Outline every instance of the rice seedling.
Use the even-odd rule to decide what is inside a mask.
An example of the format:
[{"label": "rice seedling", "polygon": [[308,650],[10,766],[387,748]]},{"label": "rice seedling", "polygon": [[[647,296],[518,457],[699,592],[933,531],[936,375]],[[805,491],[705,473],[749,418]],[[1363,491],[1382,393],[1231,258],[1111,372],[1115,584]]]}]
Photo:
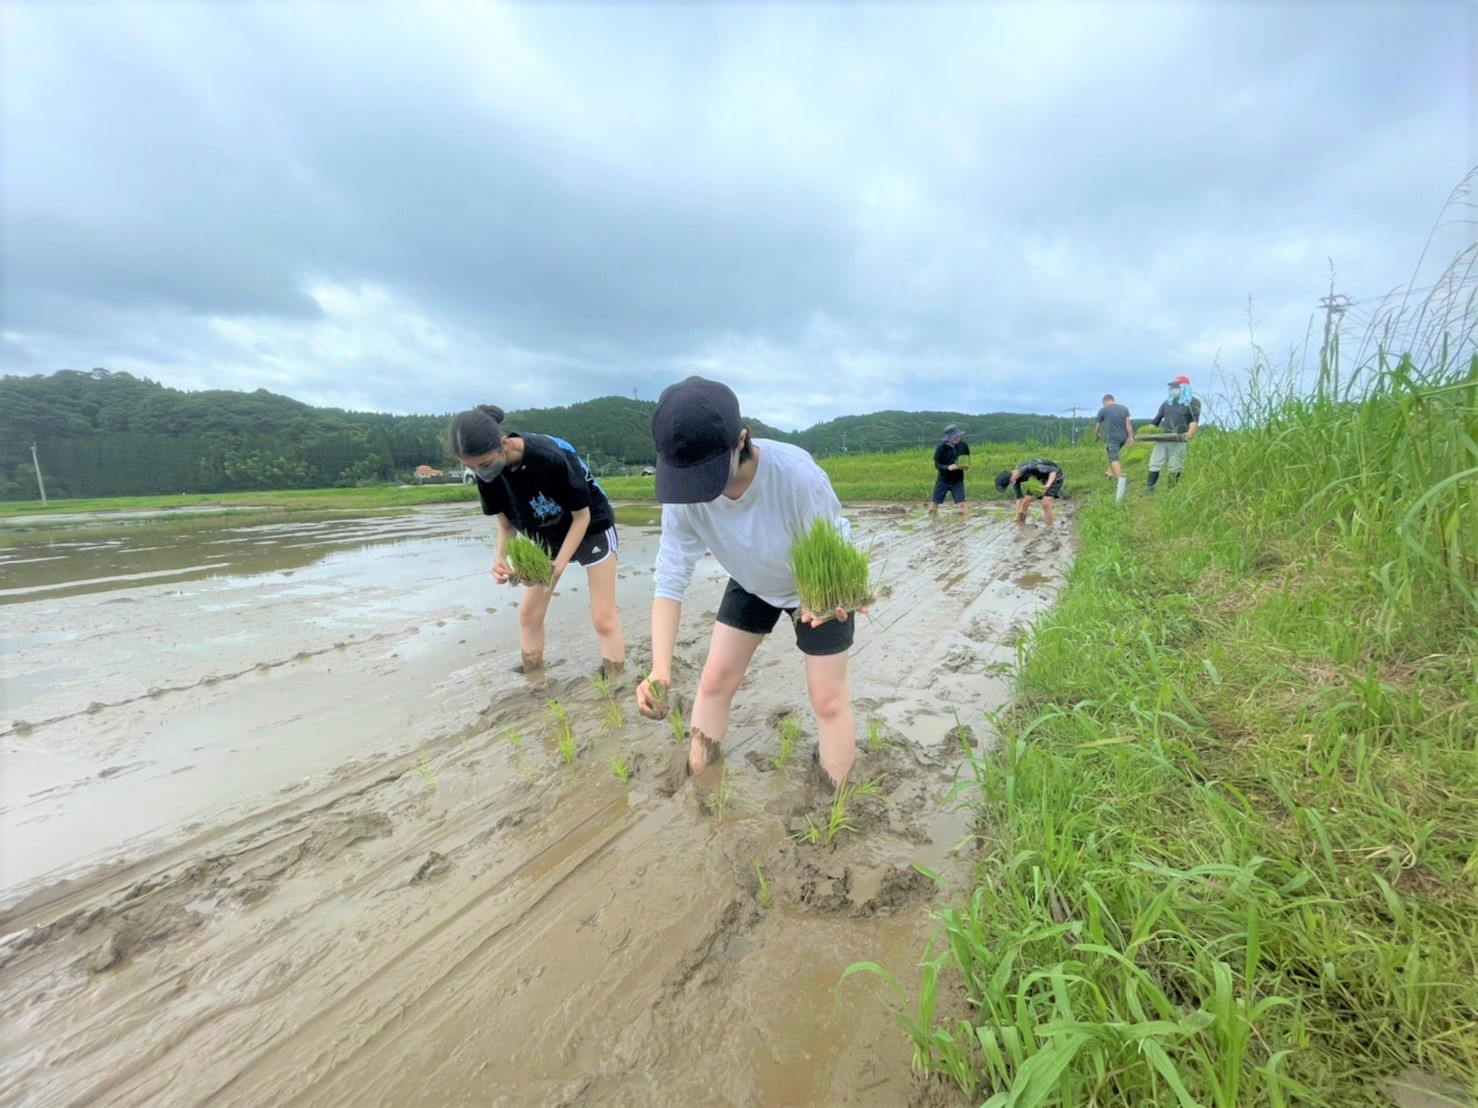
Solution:
[{"label": "rice seedling", "polygon": [[849,782],[845,782],[836,789],[828,812],[827,825],[822,837],[823,845],[831,846],[842,833],[855,833],[857,829],[847,811],[847,804],[857,791]]},{"label": "rice seedling", "polygon": [[617,701],[611,700],[606,703],[602,713],[602,723],[606,730],[611,731],[619,730],[624,725],[624,714],[621,704]]},{"label": "rice seedling", "polygon": [[436,786],[436,781],[431,769],[428,752],[423,748],[420,753],[420,757],[415,768],[428,788],[434,790]]},{"label": "rice seedling", "polygon": [[831,520],[818,516],[807,532],[795,538],[791,547],[791,563],[803,611],[822,617],[829,617],[837,610],[854,611],[869,604],[874,599],[867,556],[850,543]]},{"label": "rice seedling", "polygon": [[515,757],[515,764],[528,782],[532,783],[536,778],[536,771],[529,762],[526,756],[521,753]]},{"label": "rice seedling", "polygon": [[886,739],[883,733],[882,721],[874,717],[869,719],[868,726],[867,747],[872,754],[880,754],[886,746]]},{"label": "rice seedling", "polygon": [[609,681],[603,673],[598,673],[591,677],[591,682],[597,693],[602,698],[609,699],[611,695],[611,689]]},{"label": "rice seedling", "polygon": [[687,742],[689,738],[681,711],[674,705],[669,712],[668,719],[670,731],[675,742],[680,743]]},{"label": "rice seedling", "polygon": [[546,710],[548,714],[557,726],[568,722],[568,711],[566,707],[556,699],[549,699],[546,703]]},{"label": "rice seedling", "polygon": [[758,859],[753,859],[753,866],[758,882],[758,901],[762,907],[769,908],[772,904],[772,898],[766,877]]},{"label": "rice seedling", "polygon": [[814,845],[818,845],[822,842],[823,832],[811,816],[807,814],[803,827],[789,836],[792,841],[805,842]]},{"label": "rice seedling", "polygon": [[566,765],[572,764],[577,754],[577,747],[575,735],[568,722],[560,725],[556,732],[556,745],[562,759]]},{"label": "rice seedling", "polygon": [[614,776],[623,783],[629,780],[631,770],[629,760],[623,755],[613,755],[608,762]]},{"label": "rice seedling", "polygon": [[779,747],[777,755],[773,762],[776,771],[783,771],[793,755],[796,744],[801,736],[801,727],[799,721],[792,715],[783,716],[778,724],[779,740]]},{"label": "rice seedling", "polygon": [[537,541],[521,534],[516,534],[507,542],[506,557],[514,572],[514,583],[549,587],[553,578],[552,561],[548,551]]},{"label": "rice seedling", "polygon": [[505,733],[510,746],[516,751],[522,748],[523,739],[520,731],[518,728],[510,726],[506,729]]},{"label": "rice seedling", "polygon": [[722,822],[731,798],[728,774],[728,770],[726,766],[721,772],[717,783],[712,794],[712,805],[716,820]]}]

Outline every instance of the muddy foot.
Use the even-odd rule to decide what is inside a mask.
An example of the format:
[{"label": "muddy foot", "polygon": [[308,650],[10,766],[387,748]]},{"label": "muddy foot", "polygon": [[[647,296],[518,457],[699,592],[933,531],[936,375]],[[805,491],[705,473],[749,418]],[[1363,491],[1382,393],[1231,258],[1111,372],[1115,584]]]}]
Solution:
[{"label": "muddy foot", "polygon": [[810,782],[822,795],[831,795],[835,793],[838,785],[821,764],[819,746],[812,749],[811,762]]},{"label": "muddy foot", "polygon": [[673,750],[663,771],[657,789],[659,795],[672,796],[681,788],[686,778],[698,776],[722,758],[720,744],[710,739],[700,729],[694,728],[690,730],[690,743],[686,749],[679,745]]},{"label": "muddy foot", "polygon": [[626,665],[625,661],[618,661],[602,658],[599,674],[610,686],[613,690],[625,687]]},{"label": "muddy foot", "polygon": [[526,652],[521,652],[521,661],[512,668],[512,672],[527,676],[536,676],[544,671],[544,655],[540,653],[531,654]]}]

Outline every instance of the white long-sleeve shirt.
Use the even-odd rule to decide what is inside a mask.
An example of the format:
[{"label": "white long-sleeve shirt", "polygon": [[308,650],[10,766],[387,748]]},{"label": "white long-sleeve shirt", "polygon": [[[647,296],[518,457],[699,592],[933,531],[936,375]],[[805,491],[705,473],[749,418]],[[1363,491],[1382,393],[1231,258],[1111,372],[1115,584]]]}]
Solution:
[{"label": "white long-sleeve shirt", "polygon": [[828,478],[806,451],[780,441],[757,439],[757,467],[753,481],[737,500],[723,495],[708,503],[663,505],[661,534],[654,570],[656,597],[681,601],[701,555],[710,550],[723,568],[742,588],[777,608],[793,609],[800,605],[790,561],[791,540],[809,528],[816,517],[830,518],[849,539],[851,530]]}]

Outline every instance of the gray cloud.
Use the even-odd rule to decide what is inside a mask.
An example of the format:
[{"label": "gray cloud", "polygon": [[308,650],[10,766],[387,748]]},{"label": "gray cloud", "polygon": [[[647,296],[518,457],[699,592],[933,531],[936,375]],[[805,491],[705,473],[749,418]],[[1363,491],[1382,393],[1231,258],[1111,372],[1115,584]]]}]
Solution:
[{"label": "gray cloud", "polygon": [[[543,405],[636,388],[647,397],[678,375],[702,371],[730,379],[753,414],[787,426],[881,406],[1057,411],[1105,391],[1151,400],[1170,369],[1200,378],[1245,363],[1246,299],[1254,296],[1270,350],[1300,342],[1333,256],[1347,292],[1374,295],[1407,278],[1446,193],[1474,156],[1462,4],[1325,7],[1149,5],[820,8],[371,7],[260,5],[11,5],[4,57],[4,370],[13,373],[106,365],[185,387],[266,387],[314,402],[400,411],[450,410],[478,400]],[[1457,225],[1438,235],[1433,267],[1472,239]]]}]

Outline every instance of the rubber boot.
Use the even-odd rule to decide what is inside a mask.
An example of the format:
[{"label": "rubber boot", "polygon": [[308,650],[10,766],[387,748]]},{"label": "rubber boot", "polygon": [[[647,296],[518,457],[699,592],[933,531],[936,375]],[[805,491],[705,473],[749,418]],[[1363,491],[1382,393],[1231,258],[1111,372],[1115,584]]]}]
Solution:
[{"label": "rubber boot", "polygon": [[1147,481],[1146,492],[1152,493],[1160,476],[1160,471],[1149,471]]}]

